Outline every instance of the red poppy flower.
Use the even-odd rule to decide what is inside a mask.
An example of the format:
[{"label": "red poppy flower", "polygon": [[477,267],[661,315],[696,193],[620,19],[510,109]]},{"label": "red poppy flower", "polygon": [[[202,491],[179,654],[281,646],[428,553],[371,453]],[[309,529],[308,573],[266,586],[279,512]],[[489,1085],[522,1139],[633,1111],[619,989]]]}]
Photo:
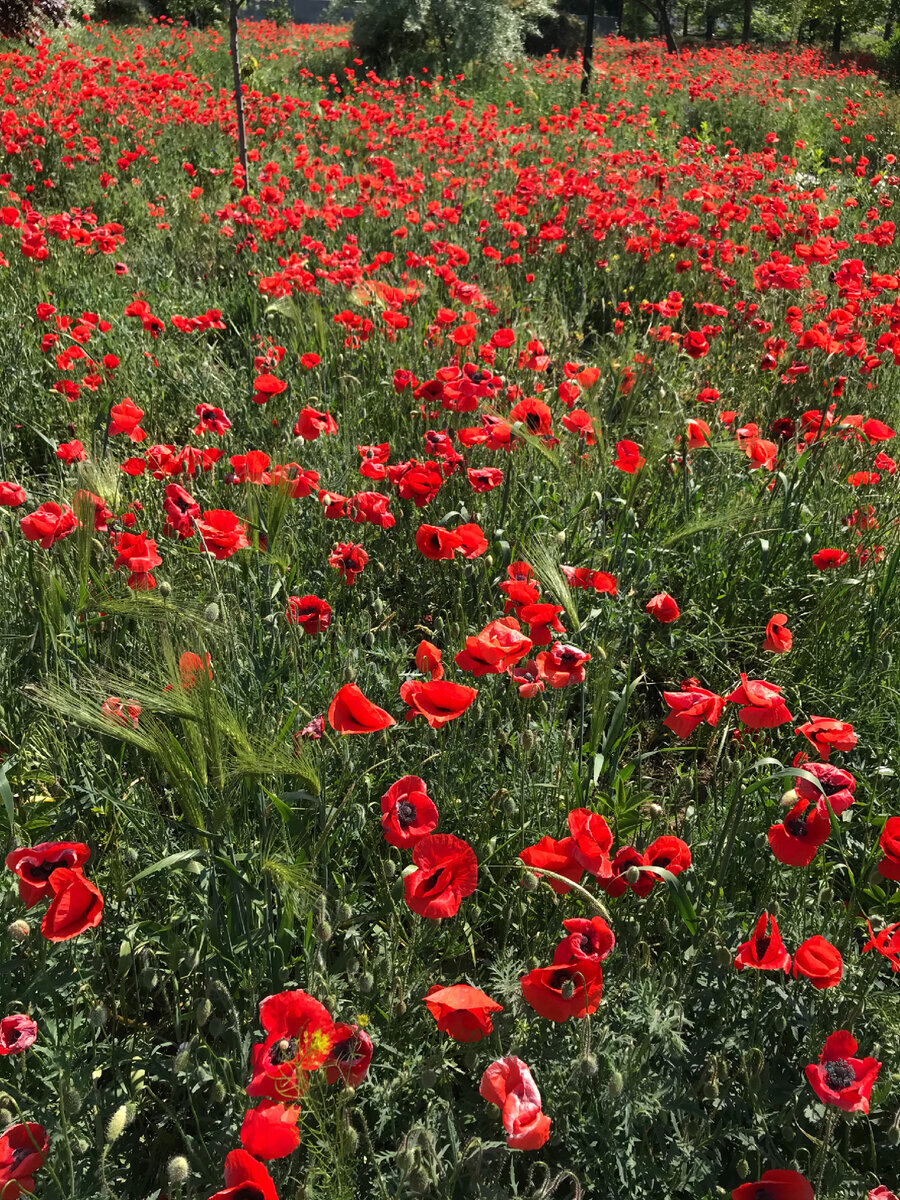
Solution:
[{"label": "red poppy flower", "polygon": [[51,894],[50,879],[53,872],[63,867],[80,868],[89,860],[91,851],[85,843],[46,842],[30,847],[26,847],[10,852],[5,859],[6,866],[19,877],[19,896],[28,909],[45,897]]},{"label": "red poppy flower", "polygon": [[289,624],[298,625],[306,636],[313,636],[327,630],[331,623],[333,611],[330,605],[324,600],[314,595],[307,595],[300,597],[290,597],[285,611],[285,618]]},{"label": "red poppy flower", "polygon": [[607,922],[598,915],[590,919],[582,918],[569,918],[562,923],[569,935],[559,943],[554,954],[554,966],[585,961],[601,962],[606,958],[615,946],[615,937]]},{"label": "red poppy flower", "polygon": [[478,677],[488,674],[501,674],[527,656],[532,647],[532,640],[520,630],[519,622],[513,617],[505,617],[490,622],[478,635],[466,637],[465,648],[456,655],[454,661],[461,669]]},{"label": "red poppy flower", "polygon": [[224,1169],[225,1187],[214,1194],[208,1200],[279,1200],[275,1185],[265,1166],[244,1150],[236,1148],[227,1155]]},{"label": "red poppy flower", "polygon": [[256,1044],[251,1051],[251,1081],[246,1090],[248,1095],[284,1102],[296,1102],[306,1087],[305,1073],[316,1069],[324,1063],[331,1048],[334,1034],[334,1024],[330,1015],[321,1003],[305,992],[298,989],[283,992],[267,997],[260,1003],[259,1014],[260,1022],[267,1035],[265,1041]]},{"label": "red poppy flower", "polygon": [[520,697],[528,699],[533,697],[544,691],[545,685],[541,677],[535,660],[527,660],[517,665],[508,669],[508,674],[517,687]]},{"label": "red poppy flower", "polygon": [[884,878],[900,881],[900,817],[893,816],[888,818],[880,837],[879,844],[884,856],[877,865],[877,869]]},{"label": "red poppy flower", "polygon": [[816,778],[819,786],[804,778],[798,777],[795,783],[795,790],[800,798],[816,803],[819,813],[824,817],[829,817],[829,810],[838,816],[853,804],[856,781],[851,773],[827,763],[807,762],[802,763],[802,769]]},{"label": "red poppy flower", "polygon": [[202,519],[197,521],[197,527],[207,550],[211,552],[217,561],[226,560],[238,551],[249,546],[247,525],[232,511],[219,509],[204,512]]},{"label": "red poppy flower", "polygon": [[590,661],[591,655],[569,644],[555,643],[550,649],[537,654],[535,660],[541,676],[552,688],[557,689],[582,683],[585,677],[585,664]]},{"label": "red poppy flower", "polygon": [[27,541],[37,541],[43,549],[50,549],[54,544],[70,535],[77,528],[77,520],[73,511],[54,502],[46,502],[32,513],[20,518],[20,529]]},{"label": "red poppy flower", "polygon": [[488,541],[479,525],[475,523],[465,523],[457,526],[454,532],[462,557],[468,560],[474,559],[481,556],[488,548]]},{"label": "red poppy flower", "polygon": [[[573,836],[558,841],[548,836],[544,836],[535,844],[524,848],[518,856],[527,866],[548,870],[565,877],[575,883],[580,881],[585,869],[575,854],[576,845]],[[546,882],[560,895],[566,894],[571,890],[568,885],[556,879],[546,877]]]},{"label": "red poppy flower", "polygon": [[492,1063],[484,1072],[479,1089],[481,1096],[500,1109],[509,1147],[522,1150],[540,1149],[548,1140],[551,1121],[542,1111],[540,1093],[528,1067],[523,1061],[513,1056],[508,1056]]},{"label": "red poppy flower", "polygon": [[369,556],[361,545],[349,543],[336,543],[328,559],[329,566],[338,570],[345,584],[349,586],[353,586],[358,575],[363,571],[369,560]]},{"label": "red poppy flower", "polygon": [[424,1002],[435,1019],[439,1030],[460,1042],[475,1042],[492,1032],[493,1026],[491,1014],[502,1011],[502,1007],[482,991],[467,984],[459,984],[447,987],[432,985],[424,998]]},{"label": "red poppy flower", "polygon": [[803,942],[795,951],[793,973],[795,979],[801,975],[810,980],[816,989],[821,990],[836,986],[841,980],[843,972],[843,961],[839,950],[822,936],[814,935]]},{"label": "red poppy flower", "polygon": [[900,922],[896,922],[886,927],[876,935],[871,924],[867,919],[870,938],[860,953],[865,953],[871,950],[875,950],[887,959],[891,964],[893,974],[900,971]]},{"label": "red poppy flower", "polygon": [[179,659],[179,672],[182,689],[187,691],[206,680],[212,681],[213,677],[210,654],[206,653],[204,658],[191,651],[184,651]]},{"label": "red poppy flower", "polygon": [[563,1022],[571,1017],[582,1018],[593,1013],[599,1006],[602,996],[602,972],[600,963],[589,959],[584,960],[534,969],[519,979],[524,999],[538,1015],[557,1023]]},{"label": "red poppy flower", "polygon": [[572,856],[589,873],[597,877],[611,875],[610,854],[613,840],[612,833],[604,817],[583,807],[569,812],[567,820],[573,843]]},{"label": "red poppy flower", "polygon": [[323,1065],[327,1084],[334,1084],[340,1079],[349,1087],[355,1088],[360,1084],[367,1074],[373,1054],[373,1045],[370,1037],[361,1027],[339,1024],[334,1027],[332,1046]]},{"label": "red poppy flower", "polygon": [[240,1138],[245,1150],[256,1158],[265,1161],[286,1157],[300,1146],[300,1135],[297,1125],[301,1111],[299,1105],[288,1105],[272,1100],[264,1100],[258,1105],[246,1112],[241,1128]]},{"label": "red poppy flower", "polygon": [[700,419],[689,419],[687,422],[687,443],[689,449],[698,449],[708,447],[711,430],[708,424],[704,421]]},{"label": "red poppy flower", "polygon": [[39,1124],[30,1122],[14,1124],[8,1127],[0,1137],[0,1196],[4,1195],[1,1184],[14,1180],[18,1181],[22,1190],[30,1194],[34,1191],[31,1176],[44,1164],[47,1154],[49,1142],[45,1129]]},{"label": "red poppy flower", "polygon": [[0,1057],[23,1052],[36,1042],[39,1027],[36,1022],[25,1014],[19,1013],[6,1016],[0,1020]]},{"label": "red poppy flower", "polygon": [[124,565],[130,572],[126,585],[136,590],[150,590],[156,587],[156,580],[152,573],[153,569],[163,562],[157,552],[156,542],[148,538],[146,533],[135,534],[126,531],[115,536],[112,543],[118,555],[113,565],[115,570]]},{"label": "red poppy flower", "polygon": [[176,533],[182,540],[194,536],[194,522],[200,518],[201,513],[200,506],[184,488],[177,484],[169,484],[165,486],[163,507],[167,522],[163,532],[168,536]]},{"label": "red poppy flower", "polygon": [[141,706],[133,701],[123,702],[122,698],[110,696],[102,704],[100,710],[101,715],[106,717],[117,724],[138,728]]},{"label": "red poppy flower", "polygon": [[443,680],[433,681],[406,681],[400,687],[400,697],[409,707],[406,717],[409,721],[418,715],[423,716],[432,728],[438,728],[459,717],[471,706],[477,695],[477,689]]},{"label": "red poppy flower", "polygon": [[467,468],[467,477],[470,485],[475,493],[485,493],[499,486],[503,481],[503,471],[497,468],[488,467],[480,468]]},{"label": "red poppy flower", "polygon": [[415,536],[416,545],[422,555],[433,561],[453,558],[456,550],[461,546],[461,539],[453,532],[443,527],[422,524],[418,529]]},{"label": "red poppy flower", "polygon": [[685,739],[691,736],[699,724],[705,721],[711,727],[715,727],[724,708],[725,699],[702,687],[691,679],[682,685],[685,690],[678,692],[663,692],[663,698],[672,711],[664,719],[663,724],[670,729],[680,738]]},{"label": "red poppy flower", "polygon": [[880,1071],[881,1063],[873,1057],[861,1059],[855,1057],[859,1045],[849,1031],[841,1030],[831,1034],[826,1041],[817,1064],[806,1065],[805,1072],[808,1080],[816,1094],[823,1103],[833,1105],[846,1112],[860,1111],[868,1114],[871,1091]]},{"label": "red poppy flower", "polygon": [[220,436],[233,426],[222,409],[201,402],[194,409],[199,421],[193,430],[195,437],[205,432],[211,432]]},{"label": "red poppy flower", "polygon": [[601,571],[596,571],[590,568],[561,565],[560,569],[570,589],[594,590],[601,594],[617,595],[617,581],[614,575]]},{"label": "red poppy flower", "polygon": [[412,846],[436,829],[439,818],[438,810],[427,793],[427,786],[419,776],[407,775],[393,783],[381,799],[381,822],[386,842],[401,849]]},{"label": "red poppy flower", "polygon": [[804,1176],[792,1170],[776,1170],[765,1171],[758,1182],[747,1182],[732,1191],[732,1200],[815,1200],[812,1186]]},{"label": "red poppy flower", "polygon": [[784,945],[779,930],[776,918],[764,911],[759,918],[749,940],[741,944],[735,957],[734,964],[739,971],[749,967],[758,970],[790,972],[791,958]]},{"label": "red poppy flower", "polygon": [[585,409],[574,408],[562,417],[562,425],[571,432],[578,434],[586,446],[593,446],[597,443],[593,419]]},{"label": "red poppy flower", "polygon": [[813,565],[819,570],[834,569],[841,567],[847,562],[848,554],[840,549],[832,548],[826,548],[815,552],[812,556]]},{"label": "red poppy flower", "polygon": [[147,435],[145,431],[140,428],[140,422],[144,415],[144,410],[140,409],[130,398],[126,397],[118,404],[111,407],[110,414],[109,435],[114,436],[124,433],[131,441],[137,443],[146,439]]},{"label": "red poppy flower", "polygon": [[631,474],[635,473],[645,465],[646,459],[641,455],[639,446],[634,442],[626,439],[618,442],[616,446],[616,457],[612,465],[616,468],[625,473]]},{"label": "red poppy flower", "polygon": [[468,842],[448,834],[432,834],[418,841],[411,854],[417,870],[404,877],[404,891],[406,903],[412,911],[423,917],[434,919],[454,916],[459,909],[462,899],[471,894],[477,886],[478,868],[475,854]]},{"label": "red poppy flower", "polygon": [[680,611],[676,601],[667,592],[662,592],[653,597],[646,605],[646,611],[659,622],[665,624],[672,623],[681,617]]},{"label": "red poppy flower", "polygon": [[434,681],[442,679],[444,675],[444,669],[442,663],[442,653],[440,649],[428,640],[422,639],[418,645],[415,656],[415,661],[417,669],[430,680]]},{"label": "red poppy flower", "polygon": [[849,751],[856,745],[858,739],[853,727],[849,722],[813,715],[810,720],[796,729],[796,734],[804,736],[817,751],[822,759],[828,760],[831,748],[841,751]]},{"label": "red poppy flower", "polygon": [[58,942],[68,940],[77,936],[86,930],[97,926],[101,920],[104,904],[102,893],[96,885],[86,879],[80,868],[63,867],[56,870],[48,878],[53,897],[42,921],[41,932],[48,941]]},{"label": "red poppy flower", "polygon": [[420,463],[414,459],[407,462],[395,464],[387,469],[387,479],[398,488],[398,493],[402,499],[412,499],[417,508],[425,507],[436,495],[444,483],[443,472],[437,463],[429,461]]},{"label": "red poppy flower", "polygon": [[897,1196],[884,1185],[880,1185],[867,1193],[867,1200],[898,1200]]},{"label": "red poppy flower", "polygon": [[565,628],[559,620],[559,614],[564,611],[562,606],[549,603],[538,602],[525,605],[519,608],[518,613],[520,620],[529,626],[531,642],[535,646],[546,646],[552,643],[552,632],[565,633]]},{"label": "red poppy flower", "polygon": [[295,437],[299,437],[305,440],[315,440],[321,435],[335,435],[338,431],[337,424],[329,412],[323,413],[307,406],[299,414],[293,431]]},{"label": "red poppy flower", "polygon": [[731,694],[726,697],[727,701],[741,705],[738,716],[742,723],[753,729],[773,728],[793,720],[781,695],[781,688],[759,680],[751,680],[742,672],[741,683]]},{"label": "red poppy flower", "polygon": [[343,734],[361,734],[374,732],[394,726],[397,722],[391,715],[368,700],[355,683],[349,683],[340,688],[332,701],[327,714],[329,723],[336,732]]},{"label": "red poppy flower", "polygon": [[87,453],[83,444],[80,440],[76,439],[70,442],[59,444],[56,451],[56,456],[63,462],[70,465],[75,462],[85,461],[87,457]]},{"label": "red poppy flower", "polygon": [[771,617],[766,626],[765,638],[763,644],[763,649],[771,653],[780,654],[788,652],[791,648],[793,640],[793,634],[787,627],[788,616],[782,613],[776,613]]},{"label": "red poppy flower", "polygon": [[809,800],[801,798],[780,823],[773,824],[768,831],[769,844],[776,858],[785,865],[798,866],[807,866],[816,855],[818,849],[828,838],[830,831],[830,819],[815,806],[811,806]]},{"label": "red poppy flower", "polygon": [[0,482],[0,507],[7,507],[11,508],[18,507],[25,503],[27,499],[27,495],[24,489],[20,485],[9,482]]},{"label": "red poppy flower", "polygon": [[288,384],[266,371],[255,378],[253,383],[254,391],[251,397],[252,401],[259,405],[263,405],[274,396],[280,394],[286,390]]}]

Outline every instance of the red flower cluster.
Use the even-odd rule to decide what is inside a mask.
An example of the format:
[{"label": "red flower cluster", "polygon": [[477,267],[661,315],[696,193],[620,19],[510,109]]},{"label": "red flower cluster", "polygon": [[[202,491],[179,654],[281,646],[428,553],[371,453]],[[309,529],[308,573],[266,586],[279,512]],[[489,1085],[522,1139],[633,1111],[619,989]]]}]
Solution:
[{"label": "red flower cluster", "polygon": [[6,866],[18,876],[20,897],[28,909],[49,897],[50,902],[42,920],[41,931],[46,939],[53,942],[66,941],[99,924],[105,903],[99,888],[86,878],[82,868],[90,856],[90,851],[84,843],[47,842],[13,851],[6,856]]}]

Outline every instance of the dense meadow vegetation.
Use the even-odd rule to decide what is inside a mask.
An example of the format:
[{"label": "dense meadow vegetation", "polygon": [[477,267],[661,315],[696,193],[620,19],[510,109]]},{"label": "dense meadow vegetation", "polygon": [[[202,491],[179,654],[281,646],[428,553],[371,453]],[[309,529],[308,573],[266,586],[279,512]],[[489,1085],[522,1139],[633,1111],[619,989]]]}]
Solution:
[{"label": "dense meadow vegetation", "polygon": [[7,845],[0,951],[0,1198],[294,1200],[303,1197],[584,1197],[891,1200],[900,1140],[900,797],[898,793],[900,518],[893,434],[900,421],[900,271],[896,241],[900,104],[870,75],[803,54],[719,48],[666,56],[658,43],[599,42],[589,98],[579,101],[579,67],[554,58],[463,75],[382,79],[364,69],[340,29],[242,25],[249,176],[240,170],[228,48],[222,34],[163,23],[122,30],[89,23],[30,48],[0,45],[0,588],[0,819]]}]

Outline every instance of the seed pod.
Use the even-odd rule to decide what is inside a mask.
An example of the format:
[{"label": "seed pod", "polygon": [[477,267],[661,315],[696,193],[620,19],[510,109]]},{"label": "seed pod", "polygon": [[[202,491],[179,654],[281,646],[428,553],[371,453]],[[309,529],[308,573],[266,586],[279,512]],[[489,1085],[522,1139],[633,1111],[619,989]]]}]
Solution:
[{"label": "seed pod", "polygon": [[195,1020],[198,1028],[202,1028],[210,1018],[213,1010],[211,1002],[207,997],[203,997],[198,1002],[195,1009]]},{"label": "seed pod", "polygon": [[171,1158],[167,1164],[166,1173],[167,1182],[171,1186],[177,1186],[186,1183],[190,1175],[190,1170],[188,1160],[183,1156],[179,1155]]}]

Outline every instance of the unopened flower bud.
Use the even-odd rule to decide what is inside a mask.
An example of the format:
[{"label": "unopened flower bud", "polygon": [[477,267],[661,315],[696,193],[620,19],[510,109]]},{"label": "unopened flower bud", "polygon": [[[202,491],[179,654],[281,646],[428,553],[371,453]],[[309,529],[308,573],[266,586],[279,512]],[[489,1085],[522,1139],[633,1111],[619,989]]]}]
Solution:
[{"label": "unopened flower bud", "polygon": [[133,1118],[135,1109],[129,1104],[123,1104],[114,1112],[109,1121],[106,1130],[106,1142],[111,1145],[120,1137]]},{"label": "unopened flower bud", "polygon": [[587,1077],[592,1077],[596,1075],[599,1069],[599,1065],[595,1056],[590,1053],[586,1053],[578,1060],[577,1067],[580,1073]]},{"label": "unopened flower bud", "polygon": [[563,983],[560,989],[560,994],[564,1000],[571,1000],[575,993],[575,983],[570,979]]},{"label": "unopened flower bud", "polygon": [[630,866],[624,873],[625,881],[630,885],[634,885],[638,883],[641,877],[641,873],[638,867],[634,866]]},{"label": "unopened flower bud", "polygon": [[179,1155],[171,1158],[167,1164],[166,1173],[167,1181],[170,1186],[177,1186],[183,1184],[188,1180],[190,1173],[189,1163],[185,1157]]},{"label": "unopened flower bud", "polygon": [[609,1098],[615,1098],[621,1095],[624,1089],[624,1080],[621,1072],[615,1069],[610,1076],[607,1086],[607,1094]]},{"label": "unopened flower bud", "polygon": [[158,595],[165,600],[171,595],[172,591],[171,584],[167,581],[161,581],[158,586]]},{"label": "unopened flower bud", "polygon": [[739,1179],[745,1179],[749,1176],[750,1170],[750,1166],[746,1159],[740,1159],[735,1166],[735,1171]]},{"label": "unopened flower bud", "polygon": [[212,624],[219,622],[220,612],[219,606],[214,600],[205,606],[203,617],[205,622]]},{"label": "unopened flower bud", "polygon": [[22,943],[30,936],[31,928],[27,920],[21,919],[17,919],[10,924],[7,928],[7,933],[14,942]]},{"label": "unopened flower bud", "polygon": [[525,891],[530,892],[534,892],[538,890],[539,886],[539,879],[533,872],[526,872],[523,876],[522,881],[522,885]]},{"label": "unopened flower bud", "polygon": [[783,793],[781,800],[781,806],[785,808],[792,808],[797,803],[798,795],[795,789],[791,789]]}]

